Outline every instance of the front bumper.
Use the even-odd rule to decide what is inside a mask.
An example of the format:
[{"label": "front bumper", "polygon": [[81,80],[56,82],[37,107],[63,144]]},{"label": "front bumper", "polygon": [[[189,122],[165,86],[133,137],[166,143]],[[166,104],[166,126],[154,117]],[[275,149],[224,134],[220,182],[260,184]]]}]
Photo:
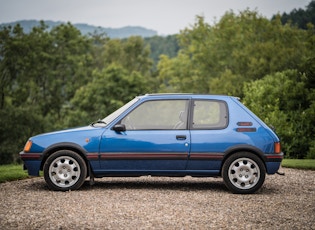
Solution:
[{"label": "front bumper", "polygon": [[30,153],[20,152],[20,158],[23,160],[24,164],[23,169],[28,171],[28,175],[33,176],[39,176],[39,174],[41,163],[41,156],[43,155],[36,153]]}]

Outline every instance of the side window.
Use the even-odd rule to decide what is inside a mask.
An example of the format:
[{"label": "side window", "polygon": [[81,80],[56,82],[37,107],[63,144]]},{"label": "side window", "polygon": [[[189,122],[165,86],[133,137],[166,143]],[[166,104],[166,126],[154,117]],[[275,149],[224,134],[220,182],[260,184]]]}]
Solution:
[{"label": "side window", "polygon": [[196,100],[194,102],[192,122],[192,129],[221,129],[225,128],[228,124],[228,112],[226,103],[222,101],[212,100]]},{"label": "side window", "polygon": [[188,100],[156,100],[154,101],[148,101],[143,103],[132,111],[125,117],[121,120],[121,124],[125,124],[127,130],[158,130],[181,129],[187,129],[187,118]]}]

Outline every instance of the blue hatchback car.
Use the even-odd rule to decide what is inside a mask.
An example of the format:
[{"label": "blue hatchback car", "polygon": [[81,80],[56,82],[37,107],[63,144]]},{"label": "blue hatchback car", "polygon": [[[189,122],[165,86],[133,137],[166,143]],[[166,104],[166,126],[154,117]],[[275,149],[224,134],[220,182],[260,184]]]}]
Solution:
[{"label": "blue hatchback car", "polygon": [[201,177],[222,176],[225,185],[234,193],[252,193],[256,191],[263,185],[266,174],[275,174],[279,169],[283,156],[281,151],[279,138],[270,128],[247,108],[236,97],[216,95],[172,94],[151,94],[137,97],[116,111],[106,117],[87,126],[83,127],[48,133],[32,137],[27,142],[20,156],[30,176],[38,176],[41,169],[44,173],[44,178],[50,189],[63,191],[79,189],[88,176],[93,183],[94,178],[117,176],[142,176],[146,175],[159,176],[191,176]]}]

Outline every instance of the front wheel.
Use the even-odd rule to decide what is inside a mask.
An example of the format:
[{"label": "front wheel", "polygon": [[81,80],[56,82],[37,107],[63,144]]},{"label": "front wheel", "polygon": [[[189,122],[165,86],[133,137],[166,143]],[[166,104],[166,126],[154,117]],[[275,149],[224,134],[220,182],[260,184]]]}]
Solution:
[{"label": "front wheel", "polygon": [[74,152],[69,150],[61,150],[56,152],[49,156],[44,165],[44,177],[47,184],[49,188],[53,190],[62,191],[75,190],[81,187],[84,182],[87,175],[87,168],[85,163],[81,156]]},{"label": "front wheel", "polygon": [[256,192],[263,184],[265,179],[266,170],[264,165],[262,161],[259,157],[252,153],[245,152],[236,153],[231,155],[225,162],[222,168],[222,175],[225,185],[234,193],[243,194],[247,194]]}]

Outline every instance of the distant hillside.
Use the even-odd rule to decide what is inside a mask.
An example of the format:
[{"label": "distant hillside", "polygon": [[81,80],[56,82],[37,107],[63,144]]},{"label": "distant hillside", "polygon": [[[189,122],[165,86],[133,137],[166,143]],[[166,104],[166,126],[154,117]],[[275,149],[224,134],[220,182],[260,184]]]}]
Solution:
[{"label": "distant hillside", "polygon": [[[71,24],[74,26],[78,29],[80,30],[83,35],[88,35],[89,33],[93,34],[95,32],[102,33],[106,33],[108,37],[113,38],[126,38],[132,36],[150,37],[155,36],[157,35],[157,31],[152,30],[141,27],[135,26],[128,26],[120,28],[107,28],[94,26],[86,24]],[[10,26],[14,27],[16,24],[20,24],[23,29],[25,33],[29,33],[32,29],[34,27],[40,25],[40,21],[36,20],[23,20],[19,21],[0,24],[0,28],[6,26]],[[61,24],[65,24],[65,22],[57,21],[44,21],[44,22],[48,27],[50,29]]]}]

